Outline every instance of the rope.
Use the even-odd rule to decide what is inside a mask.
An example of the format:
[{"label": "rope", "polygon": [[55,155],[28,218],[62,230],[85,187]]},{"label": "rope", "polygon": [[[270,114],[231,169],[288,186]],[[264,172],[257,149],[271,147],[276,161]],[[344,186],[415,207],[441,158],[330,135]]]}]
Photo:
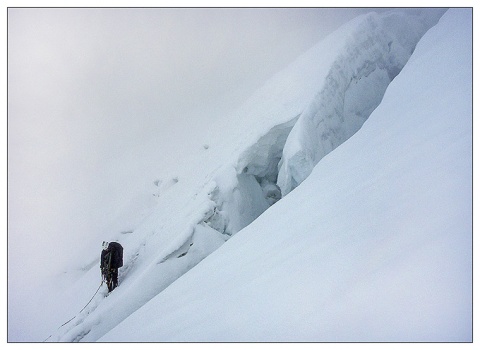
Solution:
[{"label": "rope", "polygon": [[[62,327],[70,322],[78,316],[90,303],[94,298],[100,289],[103,284],[104,280],[102,278],[102,281],[100,285],[95,293],[86,305],[79,311],[77,315],[76,315],[66,322],[61,325],[57,330],[58,330]],[[42,342],[45,342],[53,335],[51,335]]]}]

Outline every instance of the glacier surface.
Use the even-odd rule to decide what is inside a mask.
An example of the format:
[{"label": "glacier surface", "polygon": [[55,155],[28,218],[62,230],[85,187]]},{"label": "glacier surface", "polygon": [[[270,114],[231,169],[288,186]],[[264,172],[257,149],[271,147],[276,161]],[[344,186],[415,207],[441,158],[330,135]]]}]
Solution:
[{"label": "glacier surface", "polygon": [[[388,144],[405,141],[402,131],[403,113],[397,114],[398,121],[388,117],[390,110],[377,118],[383,126],[365,132],[361,146],[365,148],[361,157],[352,152],[349,156],[316,170],[317,177],[323,178],[334,171],[334,175],[320,187],[307,185],[308,176],[326,155],[355,133],[381,102],[385,91],[402,76],[402,70],[423,34],[438,21],[444,10],[423,9],[362,16],[348,23],[307,52],[270,80],[239,109],[213,126],[199,152],[190,158],[182,160],[177,172],[154,180],[154,198],[156,205],[144,219],[125,229],[116,238],[125,248],[125,266],[120,271],[120,286],[106,299],[104,288],[75,319],[52,334],[48,341],[177,341],[258,340],[347,339],[345,334],[326,326],[324,319],[306,318],[306,322],[320,322],[332,338],[321,337],[299,320],[309,314],[309,307],[297,303],[275,312],[274,307],[301,294],[302,286],[311,287],[312,297],[333,295],[339,290],[350,290],[351,276],[360,271],[350,268],[334,272],[340,276],[336,283],[328,272],[321,273],[309,283],[307,279],[317,275],[321,263],[331,267],[343,263],[332,255],[337,250],[347,267],[353,263],[348,254],[375,244],[377,238],[370,234],[356,246],[370,223],[375,228],[390,222],[385,216],[377,220],[361,211],[366,222],[361,224],[360,213],[348,211],[353,207],[362,208],[360,187],[369,188],[386,179],[380,175],[386,168],[373,175],[362,168],[367,164],[389,167],[399,164],[388,157],[377,162],[365,156],[367,140]],[[98,255],[92,254],[76,274],[74,286],[58,293],[55,308],[59,325],[80,308],[99,284]],[[467,38],[454,44],[448,31],[453,20],[461,11],[450,11],[441,28],[447,32],[442,42],[457,47],[465,44]],[[351,204],[342,206],[336,198],[343,185],[356,183],[352,173],[364,176],[357,186],[343,189],[354,199]],[[271,328],[254,330],[246,325],[250,312],[254,321],[251,325],[264,325],[262,312],[274,312]],[[402,241],[401,248],[409,248],[403,235],[391,240],[379,237],[393,254],[400,254],[392,242]],[[366,206],[374,213],[389,202],[378,194]],[[358,223],[362,228],[344,240],[333,219],[346,230]],[[430,39],[439,57],[434,67],[444,67],[445,48]],[[405,206],[416,198],[412,190],[407,192],[405,200],[398,200],[398,206]],[[381,266],[388,254],[377,249],[373,257]],[[312,303],[310,309],[315,311],[331,299],[320,298],[322,304]],[[412,73],[404,78],[402,87],[413,85]],[[322,293],[314,289],[312,283],[326,284],[327,288]],[[296,276],[293,287],[286,286],[285,276]],[[359,323],[360,313],[348,323],[347,330]],[[358,289],[353,292],[359,307],[364,305]],[[142,318],[149,321],[151,327],[138,329]],[[367,338],[368,329],[361,334],[351,333],[358,340]],[[416,122],[403,124],[409,133]],[[261,298],[263,307],[258,308],[259,293],[267,293]],[[342,211],[347,213],[352,221],[348,226]],[[402,112],[403,105],[399,104],[390,108]],[[289,315],[294,315],[293,326],[288,326]],[[387,323],[381,336],[389,337]],[[321,219],[328,219],[326,226],[318,226]],[[435,92],[446,94],[442,84]],[[432,145],[432,150],[421,149],[413,154],[436,150]],[[468,128],[463,117],[459,126]],[[331,313],[338,306],[334,302],[330,307]],[[453,107],[464,106],[457,99]],[[341,168],[343,162],[350,164],[348,169]],[[290,261],[292,265],[288,271],[283,269]],[[428,84],[424,91],[435,91]],[[408,338],[411,328],[402,333]],[[417,166],[408,162],[406,169]],[[460,86],[464,81],[452,79]],[[451,186],[460,186],[452,179]],[[418,68],[416,74],[426,74]],[[304,325],[299,334],[294,331]],[[252,307],[245,305],[250,298]],[[422,123],[425,128],[430,118]],[[156,315],[166,316],[160,320]]]},{"label": "glacier surface", "polygon": [[138,341],[315,342],[472,342],[472,69],[472,17],[469,9],[450,9],[420,41],[411,59],[388,88],[382,102],[356,134],[317,164],[312,173],[302,184],[170,286],[100,339],[100,341]]}]

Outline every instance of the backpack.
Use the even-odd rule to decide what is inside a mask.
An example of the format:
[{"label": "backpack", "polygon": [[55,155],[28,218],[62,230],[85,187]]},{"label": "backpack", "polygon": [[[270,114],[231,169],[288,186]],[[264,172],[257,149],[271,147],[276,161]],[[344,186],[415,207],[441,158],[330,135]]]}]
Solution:
[{"label": "backpack", "polygon": [[110,242],[108,248],[112,255],[111,257],[110,266],[112,268],[119,268],[123,266],[123,248],[119,243],[115,242]]}]

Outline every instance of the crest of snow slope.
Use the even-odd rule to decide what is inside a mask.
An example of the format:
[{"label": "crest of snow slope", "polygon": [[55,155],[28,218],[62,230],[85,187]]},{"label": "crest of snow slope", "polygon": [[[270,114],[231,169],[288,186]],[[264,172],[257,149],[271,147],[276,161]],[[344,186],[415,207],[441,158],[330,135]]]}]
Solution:
[{"label": "crest of snow slope", "polygon": [[406,63],[420,38],[425,32],[439,18],[422,12],[412,16],[412,13],[392,12],[382,16],[370,16],[361,27],[348,38],[344,49],[339,51],[325,76],[323,85],[302,114],[289,135],[284,148],[278,176],[278,184],[284,196],[305,179],[320,160],[357,131],[381,101],[386,88]]},{"label": "crest of snow slope", "polygon": [[99,341],[453,341],[472,341],[472,90],[471,9],[455,9],[447,12],[436,26],[423,37],[405,68],[389,87],[382,102],[359,132],[321,161],[301,185],[217,250],[103,337]]},{"label": "crest of snow slope", "polygon": [[[326,154],[325,148],[317,142],[333,145],[330,150],[342,143],[357,131],[373,110],[379,104],[388,85],[406,63],[421,36],[435,23],[444,11],[444,9],[415,11],[392,11],[381,15],[374,13],[361,17],[316,46],[303,56],[283,76],[280,84],[277,78],[270,80],[268,92],[275,100],[266,104],[262,101],[247,105],[240,113],[241,117],[256,115],[260,120],[273,120],[259,139],[258,133],[251,139],[242,135],[234,138],[242,140],[241,152],[234,155],[233,160],[238,159],[234,169],[226,169],[226,173],[216,177],[217,185],[211,197],[216,204],[213,212],[207,223],[217,231],[231,235],[245,227],[306,177],[309,172],[305,166],[306,159],[299,159],[298,152],[291,157],[297,144],[309,145],[309,153]],[[292,174],[304,174],[291,180],[284,180]],[[333,120],[325,130],[324,121]],[[313,124],[306,125],[305,119],[313,120]],[[335,111],[334,115],[325,116],[326,108],[328,113]],[[263,94],[260,98],[265,99],[268,94]]]},{"label": "crest of snow slope", "polygon": [[[212,127],[212,132],[204,138],[209,142],[196,153],[179,161],[178,171],[155,181],[155,197],[158,203],[156,209],[137,227],[118,235],[117,239],[125,248],[125,265],[120,271],[120,286],[105,300],[104,289],[94,298],[88,308],[54,334],[48,341],[95,341],[167,287],[174,281],[223,244],[225,240],[249,224],[279,198],[280,194],[274,182],[283,147],[289,133],[298,118],[323,86],[330,69],[352,35],[369,36],[371,22],[378,22],[378,15],[372,14],[359,17],[341,28],[302,56],[288,68],[274,77],[237,112]],[[55,316],[59,325],[81,309],[99,285],[98,255],[94,252],[79,273],[74,286],[60,298],[65,301],[57,303],[61,309]],[[406,31],[418,39],[427,28],[420,25],[412,27],[420,30],[421,34],[412,30]],[[433,24],[440,15],[438,11],[432,11],[428,23]],[[419,21],[424,20],[415,13],[411,17]],[[404,26],[410,26],[412,21],[404,21]]]}]

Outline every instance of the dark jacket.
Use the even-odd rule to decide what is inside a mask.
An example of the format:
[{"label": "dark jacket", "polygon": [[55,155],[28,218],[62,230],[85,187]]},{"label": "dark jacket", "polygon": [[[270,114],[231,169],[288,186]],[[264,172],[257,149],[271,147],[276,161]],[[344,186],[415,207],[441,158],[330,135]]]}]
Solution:
[{"label": "dark jacket", "polygon": [[115,242],[110,242],[108,247],[106,250],[102,250],[101,255],[100,267],[103,269],[117,269],[123,266],[123,247],[119,243]]}]

